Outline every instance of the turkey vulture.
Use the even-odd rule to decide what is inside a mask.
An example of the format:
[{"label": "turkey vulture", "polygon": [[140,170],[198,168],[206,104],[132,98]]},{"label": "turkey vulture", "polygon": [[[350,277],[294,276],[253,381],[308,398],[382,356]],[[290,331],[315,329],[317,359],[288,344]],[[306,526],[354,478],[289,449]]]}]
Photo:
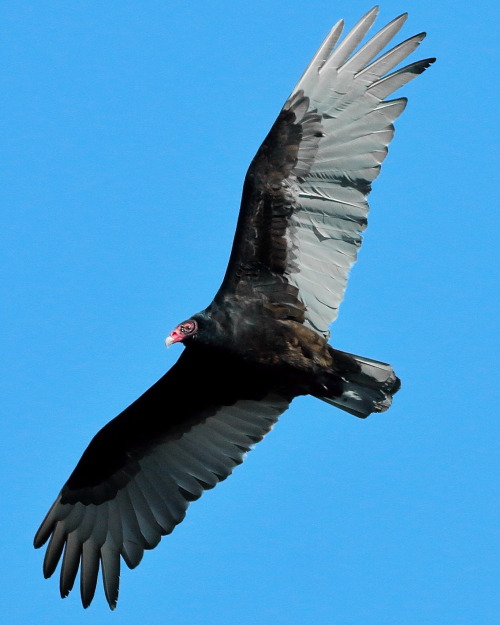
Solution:
[{"label": "turkey vulture", "polygon": [[391,71],[421,43],[426,33],[417,34],[377,57],[405,22],[406,14],[397,17],[355,52],[378,13],[375,7],[337,44],[344,22],[334,25],[285,104],[250,165],[244,182],[240,213],[228,267],[221,286],[210,306],[178,325],[166,339],[167,345],[179,342],[186,347],[175,365],[153,386],[95,435],[36,533],[34,544],[38,549],[50,538],[43,565],[44,577],[52,576],[61,557],[60,596],[68,596],[80,568],[80,591],[84,608],[92,602],[100,567],[105,594],[111,610],[117,603],[121,556],[129,568],[137,567],[146,549],[152,549],[183,520],[189,503],[224,479],[242,462],[247,452],[266,435],[296,396],[309,394],[358,417],[387,410],[400,383],[390,365],[334,349],[328,343],[328,325],[335,320],[367,220],[367,197],[394,133],[393,122],[405,110],[406,98],[385,99],[428,67],[436,59],[428,58]]}]

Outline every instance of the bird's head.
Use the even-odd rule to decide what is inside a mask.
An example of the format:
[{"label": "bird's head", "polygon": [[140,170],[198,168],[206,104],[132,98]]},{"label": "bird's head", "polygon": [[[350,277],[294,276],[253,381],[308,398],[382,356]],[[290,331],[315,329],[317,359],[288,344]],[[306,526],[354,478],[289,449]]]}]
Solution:
[{"label": "bird's head", "polygon": [[190,337],[195,337],[198,331],[198,322],[194,319],[188,319],[177,326],[168,336],[165,340],[166,347],[170,347],[173,343],[182,342],[186,339]]}]

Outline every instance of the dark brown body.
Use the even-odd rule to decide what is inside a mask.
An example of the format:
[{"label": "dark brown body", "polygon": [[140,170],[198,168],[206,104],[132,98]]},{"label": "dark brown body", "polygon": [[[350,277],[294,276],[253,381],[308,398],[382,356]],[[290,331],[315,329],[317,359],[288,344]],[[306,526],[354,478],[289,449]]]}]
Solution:
[{"label": "dark brown body", "polygon": [[[320,335],[296,320],[279,318],[286,308],[267,305],[260,299],[245,303],[245,315],[238,308],[238,299],[233,299],[231,303],[222,307],[215,301],[205,310],[192,317],[198,327],[196,334],[184,341],[187,350],[217,353],[219,357],[243,363],[252,371],[265,373],[266,386],[290,398],[309,394],[329,402],[359,417],[365,417],[372,412],[379,412],[388,408],[393,395],[401,386],[390,365],[363,358],[335,349]],[[353,399],[352,393],[359,395],[360,403]]]}]

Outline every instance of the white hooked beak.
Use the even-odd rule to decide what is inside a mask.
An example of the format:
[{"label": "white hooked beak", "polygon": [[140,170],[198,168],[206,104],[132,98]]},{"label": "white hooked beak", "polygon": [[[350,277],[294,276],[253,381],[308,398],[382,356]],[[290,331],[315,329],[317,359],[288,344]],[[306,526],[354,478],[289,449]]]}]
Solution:
[{"label": "white hooked beak", "polygon": [[171,336],[167,336],[165,340],[165,344],[168,349],[174,342],[174,340]]}]

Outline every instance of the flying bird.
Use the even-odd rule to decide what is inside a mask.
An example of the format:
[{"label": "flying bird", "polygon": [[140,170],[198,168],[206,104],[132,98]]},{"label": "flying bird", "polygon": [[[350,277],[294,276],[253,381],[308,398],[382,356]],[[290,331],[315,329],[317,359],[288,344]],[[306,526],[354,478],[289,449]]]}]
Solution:
[{"label": "flying bird", "polygon": [[223,281],[210,306],[179,324],[166,339],[167,345],[182,343],[185,348],[176,364],[153,386],[94,436],[37,532],[33,545],[38,548],[49,540],[42,569],[46,578],[53,574],[61,558],[60,589],[62,598],[70,594],[79,568],[82,605],[87,608],[93,600],[100,568],[106,597],[111,610],[117,606],[121,557],[130,569],[139,565],[145,549],[152,549],[183,520],[189,503],[224,479],[241,463],[249,450],[266,435],[296,396],[309,394],[360,418],[387,410],[401,383],[389,364],[337,350],[328,344],[329,324],[336,319],[350,269],[356,257],[367,222],[367,197],[394,133],[393,122],[405,109],[406,98],[387,99],[392,93],[424,71],[435,59],[427,58],[393,71],[422,41],[426,33],[417,34],[378,56],[406,21],[406,13],[396,18],[356,51],[376,17],[377,7],[368,12],[338,44],[344,21],[335,24],[284,105],[250,165],[244,181],[241,206],[231,254]]}]

